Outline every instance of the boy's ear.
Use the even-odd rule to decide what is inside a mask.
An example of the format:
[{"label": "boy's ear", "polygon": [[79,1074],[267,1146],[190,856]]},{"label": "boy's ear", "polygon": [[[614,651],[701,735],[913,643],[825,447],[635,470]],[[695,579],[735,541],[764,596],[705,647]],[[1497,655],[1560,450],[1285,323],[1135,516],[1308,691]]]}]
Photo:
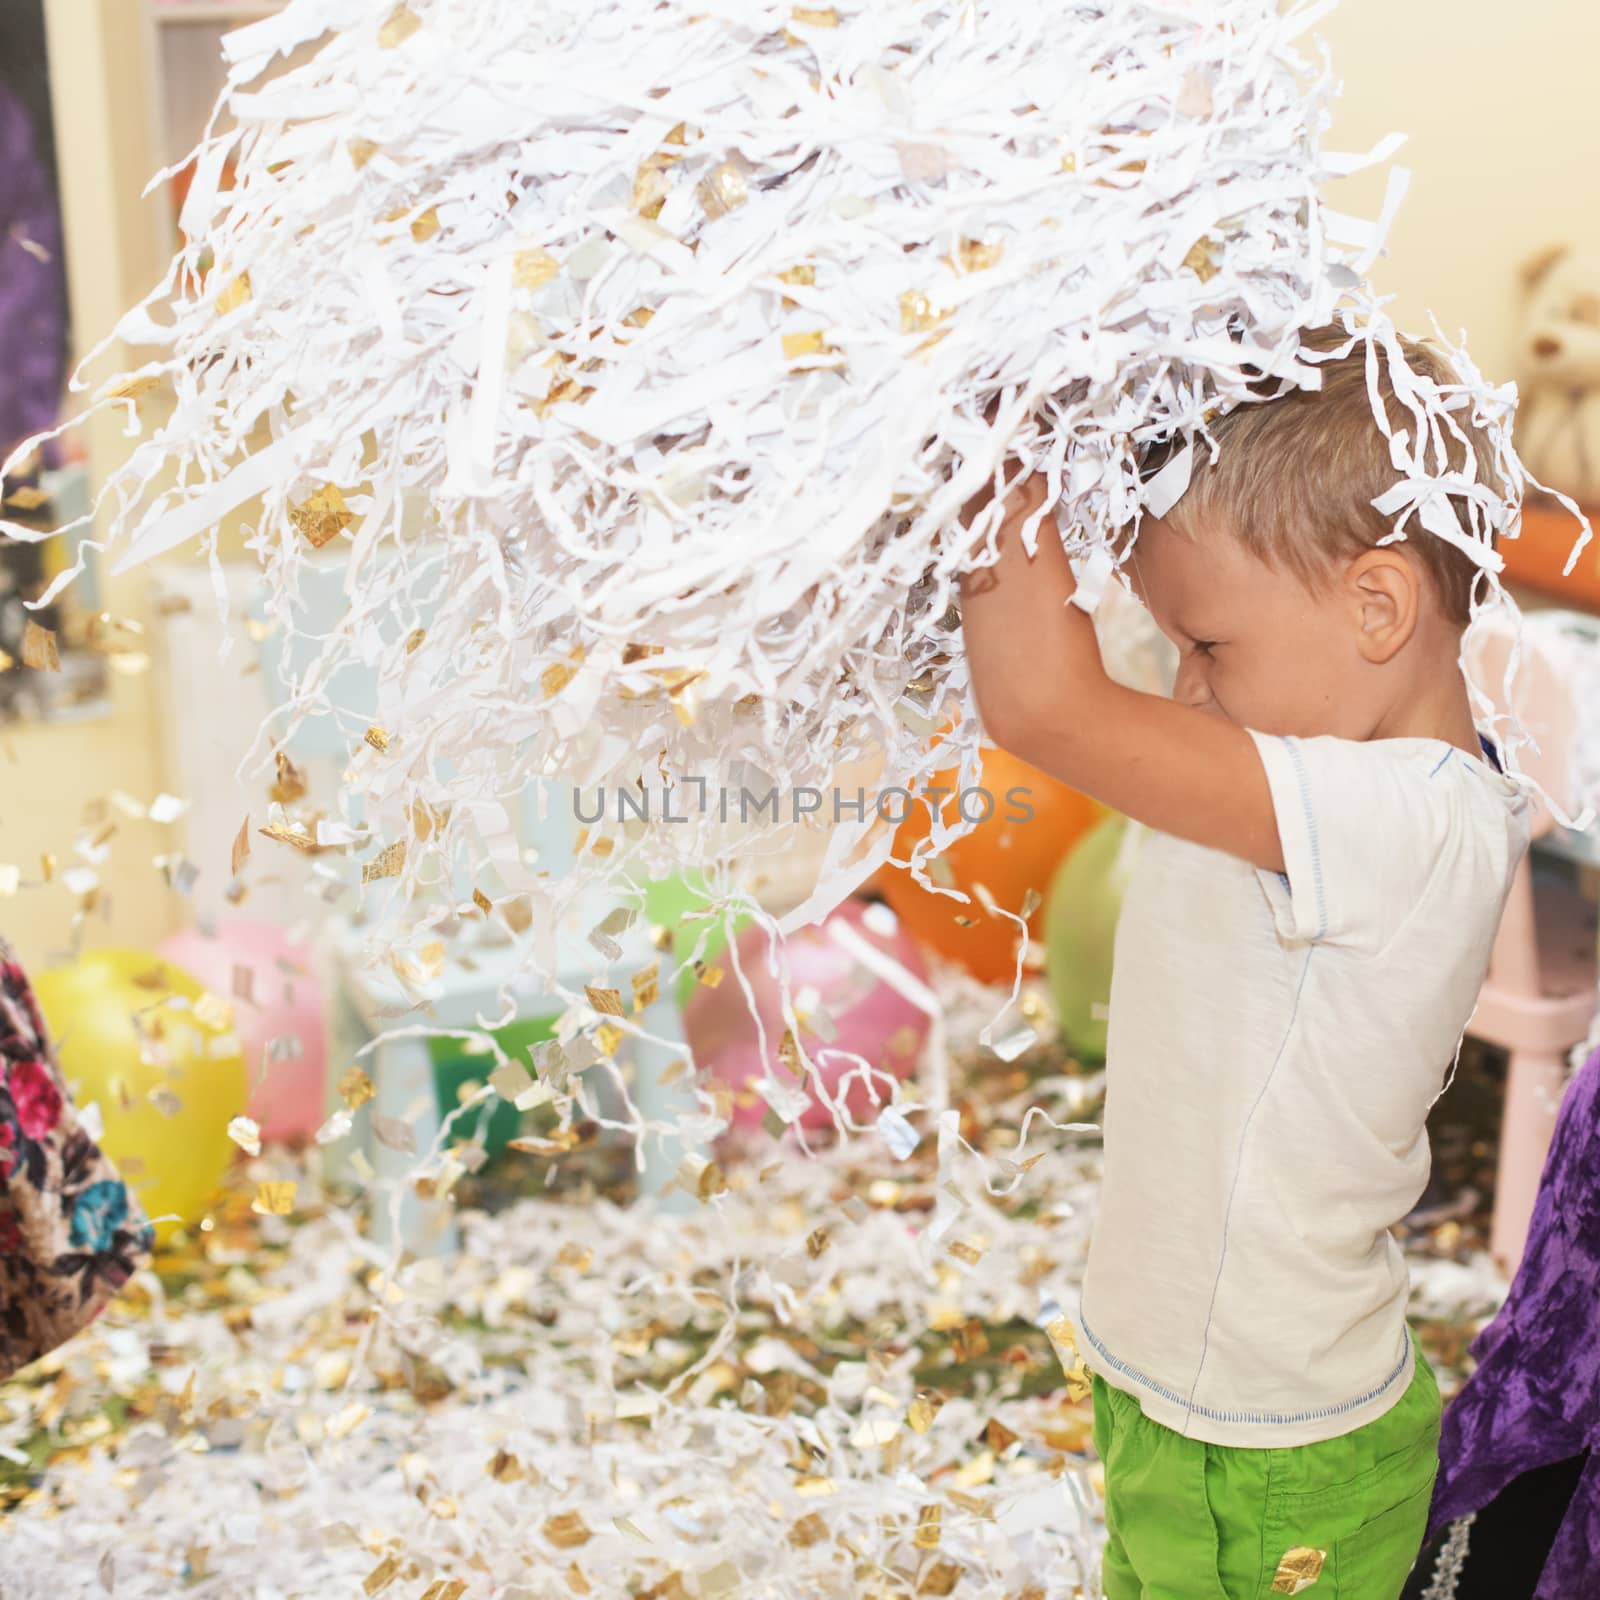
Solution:
[{"label": "boy's ear", "polygon": [[1356,644],[1359,652],[1370,664],[1381,665],[1394,657],[1415,632],[1421,600],[1419,574],[1411,561],[1396,547],[1388,546],[1365,551],[1347,567],[1345,583],[1356,625]]}]

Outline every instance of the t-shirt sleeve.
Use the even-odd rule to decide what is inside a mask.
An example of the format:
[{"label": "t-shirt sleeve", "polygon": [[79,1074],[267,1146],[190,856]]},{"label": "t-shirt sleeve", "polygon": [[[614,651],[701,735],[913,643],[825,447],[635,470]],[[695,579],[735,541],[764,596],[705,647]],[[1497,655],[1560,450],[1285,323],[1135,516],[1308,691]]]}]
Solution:
[{"label": "t-shirt sleeve", "polygon": [[1285,863],[1286,895],[1274,898],[1281,933],[1289,937],[1381,949],[1427,892],[1454,824],[1449,784],[1432,781],[1445,763],[1459,756],[1442,745],[1438,756],[1412,746],[1402,755],[1380,750],[1379,745],[1326,737],[1302,739],[1252,732],[1269,782]]}]

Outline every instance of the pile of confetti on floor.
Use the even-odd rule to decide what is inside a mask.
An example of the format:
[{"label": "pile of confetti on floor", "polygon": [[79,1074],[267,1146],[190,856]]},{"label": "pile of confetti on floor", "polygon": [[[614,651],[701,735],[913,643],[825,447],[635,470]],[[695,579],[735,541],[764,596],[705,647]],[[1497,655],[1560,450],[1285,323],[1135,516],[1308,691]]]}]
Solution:
[{"label": "pile of confetti on floor", "polygon": [[[1086,1380],[1066,1324],[1092,1221],[1100,1154],[1092,1136],[1017,1131],[1023,1108],[1036,1103],[1064,1124],[1092,1114],[1102,1081],[1045,1047],[1008,1065],[953,1033],[955,1114],[904,1160],[865,1140],[811,1161],[777,1154],[728,1169],[728,1186],[682,1216],[629,1200],[626,1163],[598,1150],[556,1169],[525,1157],[529,1195],[491,1212],[462,1208],[458,1253],[406,1263],[392,1279],[346,1196],[322,1193],[306,1171],[293,1218],[254,1215],[250,1197],[263,1173],[284,1171],[283,1151],[243,1164],[208,1230],[176,1243],[89,1334],[0,1390],[0,1591],[10,1600],[83,1596],[386,1596],[420,1600],[562,1596],[725,1597],[1093,1597],[1102,1518]],[[1499,1289],[1479,1250],[1472,1178],[1483,1148],[1445,1134],[1459,1183],[1409,1230],[1419,1291],[1413,1308],[1448,1387]]]}]

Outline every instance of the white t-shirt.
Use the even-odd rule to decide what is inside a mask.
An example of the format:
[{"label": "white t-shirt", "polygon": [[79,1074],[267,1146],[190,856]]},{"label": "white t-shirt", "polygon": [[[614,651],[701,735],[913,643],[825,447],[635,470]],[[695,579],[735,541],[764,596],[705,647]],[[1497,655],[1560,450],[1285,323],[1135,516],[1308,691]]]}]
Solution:
[{"label": "white t-shirt", "polygon": [[1137,1397],[1150,1418],[1188,1436],[1231,1446],[1276,1447],[1311,1443],[1356,1429],[1396,1403],[1411,1378],[1406,1265],[1389,1229],[1417,1203],[1430,1173],[1425,1119],[1444,1082],[1481,987],[1504,902],[1530,833],[1524,794],[1486,762],[1436,740],[1293,739],[1254,734],[1272,792],[1287,873],[1158,834],[1145,841],[1129,885],[1116,940],[1109,1026],[1104,1185],[1079,1311],[1084,1357],[1106,1382]]}]

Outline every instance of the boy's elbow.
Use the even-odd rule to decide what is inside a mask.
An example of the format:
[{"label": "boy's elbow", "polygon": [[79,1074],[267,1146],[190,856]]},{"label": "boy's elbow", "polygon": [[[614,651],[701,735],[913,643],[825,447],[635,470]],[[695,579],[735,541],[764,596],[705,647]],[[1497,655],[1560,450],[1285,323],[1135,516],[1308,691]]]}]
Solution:
[{"label": "boy's elbow", "polygon": [[983,729],[992,744],[1025,761],[1030,760],[1028,750],[1039,730],[1040,720],[1037,711],[1016,695],[977,695],[977,706]]}]

